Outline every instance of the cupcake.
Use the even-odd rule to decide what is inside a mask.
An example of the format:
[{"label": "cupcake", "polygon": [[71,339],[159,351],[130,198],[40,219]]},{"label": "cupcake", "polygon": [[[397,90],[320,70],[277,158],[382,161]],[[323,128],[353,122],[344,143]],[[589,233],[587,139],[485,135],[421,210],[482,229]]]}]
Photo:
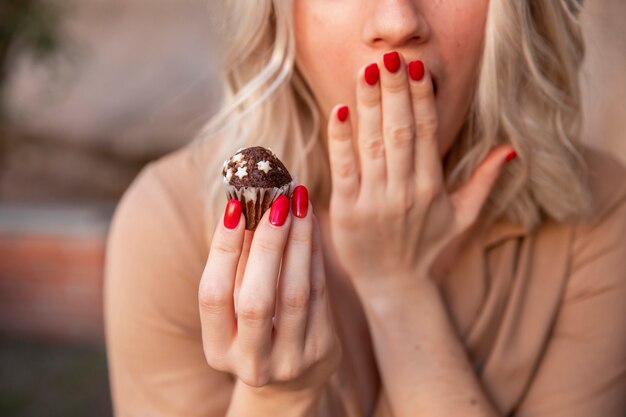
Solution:
[{"label": "cupcake", "polygon": [[222,173],[227,199],[237,198],[242,204],[242,210],[245,217],[247,230],[255,230],[265,212],[279,195],[283,194],[290,197],[296,183],[284,165],[277,157],[271,149],[258,146],[239,149],[233,156],[224,161]]}]

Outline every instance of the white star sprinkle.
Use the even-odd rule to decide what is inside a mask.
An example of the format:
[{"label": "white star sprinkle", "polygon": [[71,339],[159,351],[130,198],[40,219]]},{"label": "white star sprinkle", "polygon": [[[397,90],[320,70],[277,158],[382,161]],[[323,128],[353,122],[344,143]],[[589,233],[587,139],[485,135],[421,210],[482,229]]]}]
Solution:
[{"label": "white star sprinkle", "polygon": [[264,160],[257,163],[257,167],[258,169],[263,171],[267,174],[271,169],[271,165],[269,161],[265,160]]},{"label": "white star sprinkle", "polygon": [[235,172],[235,176],[238,176],[241,180],[244,176],[248,175],[247,171],[247,167],[239,167],[236,173]]},{"label": "white star sprinkle", "polygon": [[243,155],[242,153],[238,153],[232,157],[232,160],[235,162],[240,163],[243,157]]},{"label": "white star sprinkle", "polygon": [[226,174],[226,180],[229,181],[230,181],[233,175],[233,170],[229,168]]},{"label": "white star sprinkle", "polygon": [[228,160],[225,160],[223,164],[223,168],[225,169],[226,168],[228,164]]}]

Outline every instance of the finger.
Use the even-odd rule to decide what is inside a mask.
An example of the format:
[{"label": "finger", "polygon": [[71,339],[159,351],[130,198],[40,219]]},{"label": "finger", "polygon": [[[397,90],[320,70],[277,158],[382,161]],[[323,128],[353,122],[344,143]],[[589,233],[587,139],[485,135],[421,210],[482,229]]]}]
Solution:
[{"label": "finger", "polygon": [[312,224],[311,215],[312,205],[307,200],[308,208],[305,218],[298,218],[294,216],[288,239],[281,269],[278,287],[278,299],[275,323],[276,331],[274,342],[274,353],[282,357],[296,354],[300,356],[303,352],[304,346],[304,340],[309,303],[312,236]]},{"label": "finger", "polygon": [[225,354],[228,350],[235,335],[235,320],[233,306],[233,289],[236,271],[245,231],[245,219],[241,213],[241,203],[235,199],[231,199],[227,205],[225,217],[239,219],[239,221],[234,229],[229,229],[222,221],[216,226],[206,264],[200,281],[198,295],[203,341],[205,348],[212,349],[214,354]]},{"label": "finger", "polygon": [[245,230],[244,239],[243,245],[237,268],[237,271],[235,283],[234,296],[235,318],[237,318],[238,306],[238,298],[245,271],[245,267],[247,263],[248,258],[251,244],[254,233],[254,231],[249,230]]},{"label": "finger", "polygon": [[352,131],[351,121],[349,115],[349,107],[340,105],[334,108],[329,121],[328,134],[329,157],[331,172],[333,195],[333,199],[337,199],[342,201],[336,201],[341,205],[352,205],[358,195],[359,189],[359,182],[356,158],[353,146]]},{"label": "finger", "polygon": [[[237,333],[238,345],[244,355],[254,360],[267,357],[271,354],[271,339],[276,296],[277,279],[280,265],[291,224],[291,219],[289,207],[289,198],[281,194],[272,204],[271,208],[263,216],[255,231],[251,246],[238,301]],[[276,220],[281,219],[274,224],[270,223],[271,219]]]},{"label": "finger", "polygon": [[503,145],[492,150],[482,162],[477,167],[465,185],[451,195],[451,200],[456,212],[456,222],[463,228],[469,227],[477,218],[505,164],[513,160],[516,156],[514,148],[509,145]]},{"label": "finger", "polygon": [[414,153],[416,180],[419,185],[437,189],[443,185],[443,173],[441,159],[439,153],[438,130],[438,120],[432,79],[428,70],[420,60],[409,62],[409,72],[411,97],[414,121],[416,129],[416,139]]},{"label": "finger", "polygon": [[305,333],[305,357],[311,357],[316,353],[315,350],[322,341],[330,341],[335,332],[330,313],[330,307],[328,303],[326,277],[319,228],[319,224],[316,217],[313,214],[312,235],[311,260],[311,281],[308,318]]},{"label": "finger", "polygon": [[384,190],[386,179],[385,156],[385,149],[382,131],[382,111],[378,64],[374,63],[362,68],[359,72],[356,89],[358,118],[358,151],[360,163],[361,183],[361,192],[368,195],[373,195]]},{"label": "finger", "polygon": [[383,124],[383,132],[385,147],[388,184],[389,191],[392,195],[405,194],[408,183],[413,184],[412,178],[415,131],[413,113],[411,109],[411,99],[404,59],[397,51],[384,54],[383,63],[385,69],[381,74],[381,81]]}]

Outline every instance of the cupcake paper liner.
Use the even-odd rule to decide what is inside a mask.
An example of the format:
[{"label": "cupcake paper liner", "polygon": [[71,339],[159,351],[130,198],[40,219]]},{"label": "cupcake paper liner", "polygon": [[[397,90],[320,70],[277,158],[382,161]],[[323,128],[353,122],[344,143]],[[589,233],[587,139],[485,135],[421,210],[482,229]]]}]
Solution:
[{"label": "cupcake paper liner", "polygon": [[242,204],[242,209],[246,222],[246,229],[254,231],[259,223],[266,210],[269,209],[272,203],[279,195],[283,194],[290,197],[297,183],[296,179],[280,187],[265,188],[259,187],[244,187],[238,188],[232,185],[223,177],[224,188],[228,199],[237,198]]}]

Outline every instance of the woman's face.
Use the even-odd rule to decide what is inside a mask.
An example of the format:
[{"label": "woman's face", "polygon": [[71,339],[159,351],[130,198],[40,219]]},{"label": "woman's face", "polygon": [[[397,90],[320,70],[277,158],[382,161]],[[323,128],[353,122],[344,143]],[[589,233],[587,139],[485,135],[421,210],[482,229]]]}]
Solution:
[{"label": "woman's face", "polygon": [[[325,123],[334,105],[341,103],[355,108],[355,87],[357,72],[362,66],[378,61],[385,52],[395,50],[404,56],[406,62],[416,59],[422,60],[433,76],[439,120],[439,138],[442,157],[450,149],[465,119],[471,100],[480,57],[488,5],[488,0],[293,0],[296,29],[297,67],[312,89],[322,110]],[[325,135],[325,124],[321,129]]]}]

